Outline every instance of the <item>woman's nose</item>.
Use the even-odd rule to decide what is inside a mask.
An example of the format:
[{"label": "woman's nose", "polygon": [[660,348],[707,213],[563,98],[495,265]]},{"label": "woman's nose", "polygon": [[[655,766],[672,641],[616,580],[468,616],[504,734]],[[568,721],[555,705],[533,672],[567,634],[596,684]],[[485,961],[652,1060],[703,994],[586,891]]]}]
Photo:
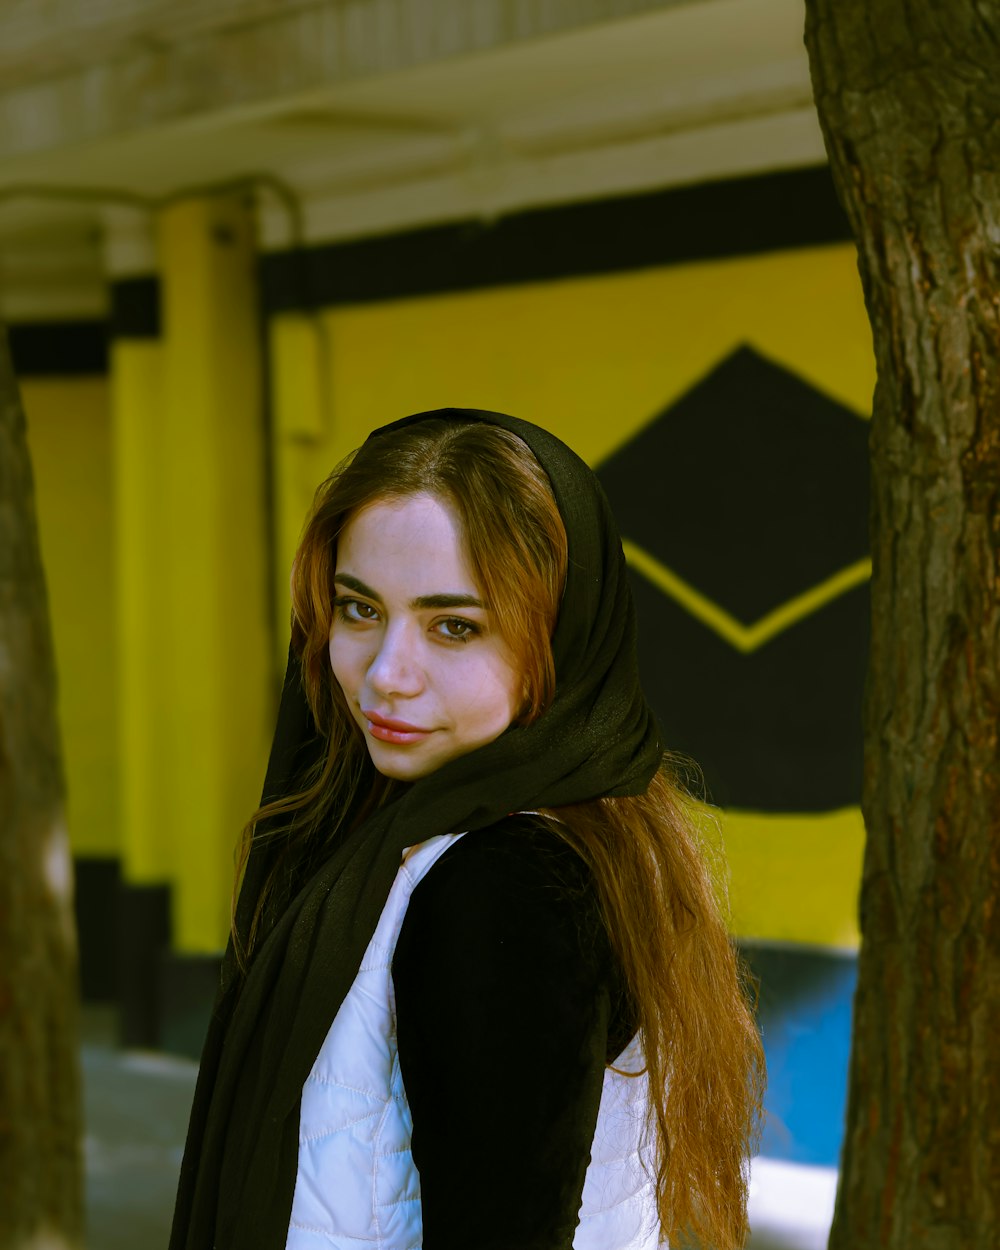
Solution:
[{"label": "woman's nose", "polygon": [[419,693],[423,687],[423,674],[416,657],[414,642],[407,630],[390,628],[382,636],[381,644],[370,665],[367,674],[367,683],[374,693],[384,696],[398,695],[409,696]]}]

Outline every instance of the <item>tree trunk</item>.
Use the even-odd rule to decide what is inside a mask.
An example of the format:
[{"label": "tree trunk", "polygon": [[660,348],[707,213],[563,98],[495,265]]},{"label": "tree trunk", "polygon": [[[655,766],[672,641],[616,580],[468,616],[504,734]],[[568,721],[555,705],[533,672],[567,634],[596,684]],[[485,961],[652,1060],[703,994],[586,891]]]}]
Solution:
[{"label": "tree trunk", "polygon": [[0,325],[0,1250],[61,1250],[82,1245],[82,1200],[77,1032],[77,975],[71,863],[63,820],[63,786],[55,708],[55,677],[46,596],[35,520],[32,478],[23,420],[4,328]]},{"label": "tree trunk", "polygon": [[947,5],[895,0],[807,0],[806,36],[816,102],[835,181],[855,236],[878,369],[872,425],[872,646],[866,690],[863,809],[868,833],[860,901],[861,945],[844,1154],[830,1250],[994,1250],[1000,1236],[1000,668],[1000,8],[995,0],[948,0]]}]

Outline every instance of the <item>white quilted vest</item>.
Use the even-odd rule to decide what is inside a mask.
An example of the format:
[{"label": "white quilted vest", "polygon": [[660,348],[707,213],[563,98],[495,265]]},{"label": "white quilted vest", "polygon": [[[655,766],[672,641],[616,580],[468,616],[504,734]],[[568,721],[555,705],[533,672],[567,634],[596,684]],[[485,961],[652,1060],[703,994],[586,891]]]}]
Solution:
[{"label": "white quilted vest", "polygon": [[[298,1166],[286,1250],[404,1250],[421,1250],[422,1235],[419,1177],[410,1153],[411,1117],[401,1077],[397,1052],[391,962],[409,899],[418,882],[460,833],[437,836],[407,851],[350,992],[342,1004],[302,1090]],[[658,1243],[653,1184],[640,1159],[639,1146],[644,1131],[646,1078],[624,1078],[606,1069],[591,1159],[586,1175],[574,1250],[655,1250]],[[614,1063],[629,1072],[637,1069],[635,1041]]]}]

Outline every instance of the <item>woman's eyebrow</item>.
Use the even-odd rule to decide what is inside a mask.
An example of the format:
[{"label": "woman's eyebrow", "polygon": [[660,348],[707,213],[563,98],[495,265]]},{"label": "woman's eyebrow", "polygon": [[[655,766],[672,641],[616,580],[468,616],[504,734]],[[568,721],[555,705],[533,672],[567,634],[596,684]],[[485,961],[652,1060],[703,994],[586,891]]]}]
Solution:
[{"label": "woman's eyebrow", "polygon": [[[486,609],[485,603],[475,595],[464,593],[440,593],[432,595],[421,596],[411,601],[410,608],[414,610],[459,608],[466,607]],[[337,572],[334,577],[335,582],[368,598],[381,603],[381,596],[364,582],[349,574]]]},{"label": "woman's eyebrow", "polygon": [[335,572],[334,581],[353,591],[378,602],[382,602],[380,595],[361,580],[345,573]]},{"label": "woman's eyebrow", "polygon": [[411,602],[410,606],[414,609],[422,609],[435,608],[442,609],[468,607],[485,609],[486,605],[478,597],[468,594],[451,594],[444,593],[419,597]]}]

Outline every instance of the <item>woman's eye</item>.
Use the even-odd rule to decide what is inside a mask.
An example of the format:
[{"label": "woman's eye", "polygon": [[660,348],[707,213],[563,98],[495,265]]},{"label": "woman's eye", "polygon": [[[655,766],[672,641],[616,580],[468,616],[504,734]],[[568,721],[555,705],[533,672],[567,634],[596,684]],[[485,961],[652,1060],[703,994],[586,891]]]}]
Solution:
[{"label": "woman's eye", "polygon": [[377,620],[378,611],[372,605],[347,597],[339,596],[334,599],[334,604],[337,608],[341,619],[348,622],[369,621]]},{"label": "woman's eye", "polygon": [[461,618],[448,618],[439,622],[436,628],[447,639],[451,641],[467,641],[473,636],[480,632],[479,627],[472,622]]}]

